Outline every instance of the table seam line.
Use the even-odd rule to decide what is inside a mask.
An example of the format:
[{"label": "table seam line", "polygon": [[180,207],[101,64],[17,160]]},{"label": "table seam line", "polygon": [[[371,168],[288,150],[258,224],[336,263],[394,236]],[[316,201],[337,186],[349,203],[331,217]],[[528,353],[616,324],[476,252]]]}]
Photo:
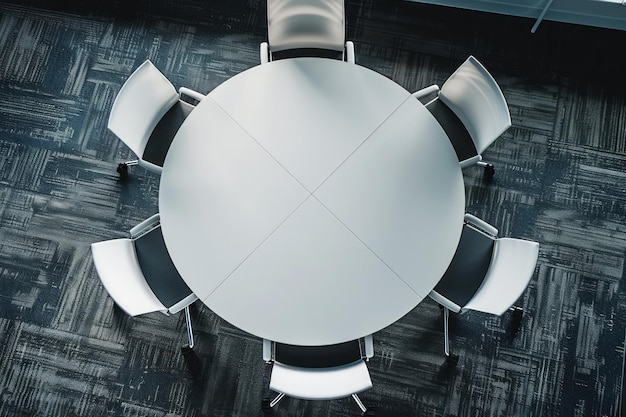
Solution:
[{"label": "table seam line", "polygon": [[208,295],[202,299],[203,302],[209,299],[255,252],[291,217],[312,195],[311,191],[306,187],[279,161],[240,123],[224,108],[220,104],[219,102],[209,95],[206,96],[231,120],[266,154],[281,167],[283,171],[288,174],[309,195],[301,201],[267,236],[238,263],[214,289],[210,291]]},{"label": "table seam line", "polygon": [[249,254],[244,257],[227,275],[206,297],[202,299],[204,301],[209,299],[226,281],[230,279],[233,274],[262,246],[263,246],[266,241],[276,233],[287,220],[291,218],[298,209],[307,201],[314,195],[310,194],[299,204],[264,238],[259,243],[255,248],[251,250]]},{"label": "table seam line", "polygon": [[319,204],[323,207],[344,227],[369,251],[384,265],[401,281],[414,293],[420,297],[425,298],[429,294],[423,295],[419,293],[401,277],[399,273],[386,262],[368,245],[353,231],[337,216],[320,200],[314,195],[311,196],[320,203]]},{"label": "table seam line", "polygon": [[313,197],[323,207],[365,247],[369,251],[415,294],[420,297],[425,298],[426,296],[417,292],[389,265],[375,252],[353,231],[324,204],[314,194],[343,164],[375,134],[407,101],[415,98],[410,94],[371,132],[334,170],[316,187],[314,191],[310,191],[282,164],[263,146],[256,139],[256,138],[214,99],[209,96],[213,102],[263,150],[272,159],[309,194],[294,210],[290,213],[239,263],[227,275],[203,300],[207,300],[264,244],[270,237],[274,235],[277,231],[309,198]]},{"label": "table seam line", "polygon": [[386,117],[366,136],[364,140],[349,153],[327,176],[311,193],[312,194],[319,190],[334,173],[345,164],[347,160],[351,158],[365,143],[369,141],[374,134],[410,99],[416,99],[411,95],[410,95],[404,100]]},{"label": "table seam line", "polygon": [[207,97],[211,98],[212,102],[216,104],[226,115],[252,139],[257,145],[261,149],[273,160],[295,181],[307,192],[311,195],[313,193],[300,181],[265,147],[237,120],[225,109],[213,98],[208,95]]}]

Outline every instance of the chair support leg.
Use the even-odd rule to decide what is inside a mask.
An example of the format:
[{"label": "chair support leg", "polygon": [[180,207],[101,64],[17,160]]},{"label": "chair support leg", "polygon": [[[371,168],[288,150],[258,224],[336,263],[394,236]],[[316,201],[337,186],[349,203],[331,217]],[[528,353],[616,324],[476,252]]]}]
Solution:
[{"label": "chair support leg", "polygon": [[269,403],[270,408],[275,406],[284,396],[284,393],[280,393]]},{"label": "chair support leg", "polygon": [[444,352],[446,357],[450,357],[449,348],[449,333],[448,324],[449,312],[448,308],[444,307],[443,308],[444,330]]},{"label": "chair support leg", "polygon": [[188,339],[188,343],[189,341],[188,347],[189,349],[193,349],[194,345],[194,339],[191,320],[189,308],[189,306],[188,306],[184,308],[185,314],[186,324]]},{"label": "chair support leg", "polygon": [[[357,394],[352,394],[352,397],[356,403],[363,413],[367,413],[367,409],[360,399]],[[273,407],[280,402],[285,395],[284,393],[278,393],[278,395],[273,399],[269,402],[269,408]],[[263,401],[267,401],[267,398],[266,400]]]},{"label": "chair support leg", "polygon": [[360,399],[357,394],[352,394],[352,397],[356,403],[363,413],[367,413],[367,409],[364,405]]},{"label": "chair support leg", "polygon": [[459,359],[458,355],[452,354],[450,353],[449,336],[449,328],[448,324],[449,318],[449,309],[443,306],[444,326],[444,351],[448,365],[455,366]]}]

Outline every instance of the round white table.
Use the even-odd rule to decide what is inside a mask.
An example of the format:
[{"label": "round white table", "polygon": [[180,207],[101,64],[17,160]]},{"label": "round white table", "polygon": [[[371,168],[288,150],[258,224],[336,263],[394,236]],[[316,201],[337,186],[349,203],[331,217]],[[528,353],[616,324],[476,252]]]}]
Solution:
[{"label": "round white table", "polygon": [[166,157],[160,182],[159,205],[163,235],[173,262],[191,289],[211,310],[235,326],[256,336],[279,342],[301,345],[333,344],[362,337],[385,328],[413,309],[433,289],[451,261],[460,237],[465,204],[464,182],[455,152],[440,125],[417,99],[393,81],[364,67],[330,59],[298,58],[276,61],[251,68],[219,85],[194,109],[179,130]]}]

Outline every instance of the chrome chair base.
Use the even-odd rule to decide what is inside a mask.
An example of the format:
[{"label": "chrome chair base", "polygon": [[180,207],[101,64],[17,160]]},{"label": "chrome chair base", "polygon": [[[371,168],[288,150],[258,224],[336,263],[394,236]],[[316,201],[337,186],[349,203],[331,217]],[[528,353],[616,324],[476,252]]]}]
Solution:
[{"label": "chrome chair base", "polygon": [[[451,364],[455,364],[458,362],[459,356],[450,353],[449,332],[449,327],[448,323],[449,319],[449,310],[446,306],[439,305],[443,312],[444,341],[444,353],[448,362]],[[517,322],[521,321],[523,314],[523,308],[514,305],[509,308],[509,311],[512,311],[514,320]]]},{"label": "chrome chair base", "polygon": [[458,363],[459,356],[454,354],[450,354],[449,337],[449,328],[448,324],[449,318],[449,309],[443,306],[441,306],[443,310],[444,324],[444,353],[446,357],[448,364],[453,366]]},{"label": "chrome chair base", "polygon": [[352,394],[352,397],[356,403],[363,413],[367,413],[367,409],[364,405],[360,399],[357,394]]},{"label": "chrome chair base", "polygon": [[188,340],[188,344],[183,347],[189,350],[192,350],[194,346],[194,339],[192,325],[189,307],[188,305],[184,310],[185,315],[187,332]]},{"label": "chrome chair base", "polygon": [[[262,403],[262,407],[263,411],[269,411],[285,397],[285,393],[279,393],[275,398],[271,400],[268,398],[263,398]],[[351,396],[354,401],[362,412],[364,416],[375,416],[374,408],[367,409],[356,393],[351,395]]]}]

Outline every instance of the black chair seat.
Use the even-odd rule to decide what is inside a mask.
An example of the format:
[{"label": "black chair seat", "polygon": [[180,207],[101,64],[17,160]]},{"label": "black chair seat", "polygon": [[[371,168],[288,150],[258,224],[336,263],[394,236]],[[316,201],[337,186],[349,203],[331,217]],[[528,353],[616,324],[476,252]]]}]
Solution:
[{"label": "black chair seat", "polygon": [[275,360],[286,365],[310,368],[321,368],[334,367],[349,364],[361,359],[362,358],[359,340],[355,340],[338,344],[319,346],[297,346],[286,344],[276,343],[274,349]]},{"label": "black chair seat", "polygon": [[461,121],[453,111],[439,99],[435,99],[425,106],[437,120],[444,130],[453,145],[459,161],[460,162],[478,155],[475,145],[469,133]]},{"label": "black chair seat", "polygon": [[272,60],[276,60],[289,58],[306,57],[310,57],[327,58],[341,60],[343,59],[343,51],[339,51],[319,48],[293,48],[295,49],[281,50],[283,51],[272,52]]},{"label": "black chair seat", "polygon": [[179,99],[163,117],[155,127],[149,139],[143,154],[142,159],[160,167],[163,166],[166,155],[177,132],[184,121],[194,108],[194,106]]},{"label": "black chair seat", "polygon": [[161,227],[159,226],[140,236],[135,242],[136,253],[139,264],[148,284],[154,293],[164,306],[169,308],[186,297],[193,293],[186,284],[178,272],[173,263],[166,248],[162,233]]},{"label": "black chair seat", "polygon": [[494,244],[494,240],[472,227],[465,224],[462,231],[461,239],[451,263],[442,278],[433,290],[461,307],[465,306],[475,294],[483,281],[491,262]]}]

